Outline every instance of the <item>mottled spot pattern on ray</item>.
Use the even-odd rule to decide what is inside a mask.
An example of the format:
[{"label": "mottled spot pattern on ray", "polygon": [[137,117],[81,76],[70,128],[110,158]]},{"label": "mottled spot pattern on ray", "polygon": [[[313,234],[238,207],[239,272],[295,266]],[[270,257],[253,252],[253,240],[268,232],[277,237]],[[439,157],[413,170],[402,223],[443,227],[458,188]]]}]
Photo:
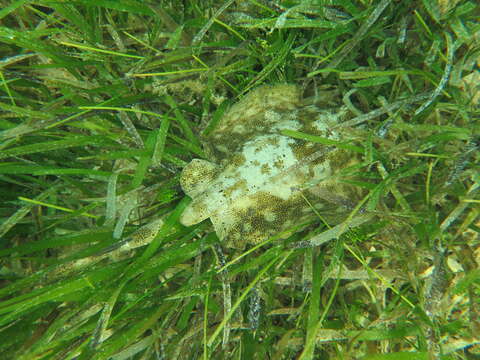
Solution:
[{"label": "mottled spot pattern on ray", "polygon": [[[338,140],[342,135],[332,130],[345,116],[346,110],[342,108],[323,109],[311,102],[303,102],[299,88],[293,85],[277,85],[273,86],[262,86],[252,91],[227,111],[213,132],[202,140],[209,161],[195,159],[184,168],[181,177],[182,188],[193,200],[182,215],[181,222],[188,226],[210,218],[217,234],[228,246],[243,248],[247,243],[256,244],[309,218],[314,214],[305,197],[319,210],[331,210],[333,204],[328,200],[336,198],[342,199],[354,192],[351,186],[339,185],[335,179],[336,170],[347,166],[354,160],[346,151],[333,147],[291,138],[282,134],[282,130],[293,130]],[[331,192],[336,192],[331,197],[324,195]]]}]

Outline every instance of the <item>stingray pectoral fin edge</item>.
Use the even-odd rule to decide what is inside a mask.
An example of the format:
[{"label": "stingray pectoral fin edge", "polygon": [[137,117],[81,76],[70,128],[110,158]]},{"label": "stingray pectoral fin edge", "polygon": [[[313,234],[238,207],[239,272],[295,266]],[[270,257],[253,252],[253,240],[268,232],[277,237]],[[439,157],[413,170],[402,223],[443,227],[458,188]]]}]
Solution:
[{"label": "stingray pectoral fin edge", "polygon": [[184,192],[191,197],[194,198],[206,190],[211,181],[214,179],[217,173],[218,166],[217,165],[206,160],[200,159],[194,159],[183,168],[180,178],[180,184]]}]

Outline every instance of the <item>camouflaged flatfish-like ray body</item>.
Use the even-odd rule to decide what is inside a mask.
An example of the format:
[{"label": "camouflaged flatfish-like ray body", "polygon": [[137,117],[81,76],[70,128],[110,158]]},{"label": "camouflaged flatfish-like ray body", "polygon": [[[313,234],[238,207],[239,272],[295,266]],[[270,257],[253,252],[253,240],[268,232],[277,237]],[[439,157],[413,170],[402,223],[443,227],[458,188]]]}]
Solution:
[{"label": "camouflaged flatfish-like ray body", "polygon": [[195,159],[184,168],[181,177],[182,188],[193,199],[182,215],[181,222],[188,227],[210,217],[217,235],[229,246],[243,248],[247,243],[256,244],[279,232],[286,230],[312,216],[313,212],[305,197],[320,210],[338,199],[344,199],[350,189],[338,185],[335,179],[336,169],[343,168],[352,161],[351,154],[333,147],[291,138],[282,134],[282,130],[288,129],[338,140],[341,135],[331,130],[345,114],[344,109],[324,110],[314,105],[303,105],[299,88],[293,85],[278,85],[274,86],[262,86],[252,91],[227,111],[216,128],[203,142],[209,160]]}]

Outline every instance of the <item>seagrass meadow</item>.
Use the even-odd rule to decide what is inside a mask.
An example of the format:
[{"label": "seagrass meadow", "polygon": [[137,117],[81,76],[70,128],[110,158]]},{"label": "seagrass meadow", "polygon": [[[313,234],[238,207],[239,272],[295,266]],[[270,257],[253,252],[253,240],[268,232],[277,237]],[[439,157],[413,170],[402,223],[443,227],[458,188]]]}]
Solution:
[{"label": "seagrass meadow", "polygon": [[[220,1],[104,0],[0,0],[0,358],[7,360],[239,359],[400,360],[471,360],[480,358],[480,5],[477,0],[224,0]],[[246,163],[267,179],[261,183],[259,201],[251,201],[251,172],[234,188],[230,186]],[[237,150],[267,137],[273,151],[253,149],[245,157]],[[281,93],[270,102],[272,90],[286,88],[292,96]],[[293,202],[278,199],[287,193],[295,197]],[[268,175],[273,168],[280,169],[274,178]]]}]

